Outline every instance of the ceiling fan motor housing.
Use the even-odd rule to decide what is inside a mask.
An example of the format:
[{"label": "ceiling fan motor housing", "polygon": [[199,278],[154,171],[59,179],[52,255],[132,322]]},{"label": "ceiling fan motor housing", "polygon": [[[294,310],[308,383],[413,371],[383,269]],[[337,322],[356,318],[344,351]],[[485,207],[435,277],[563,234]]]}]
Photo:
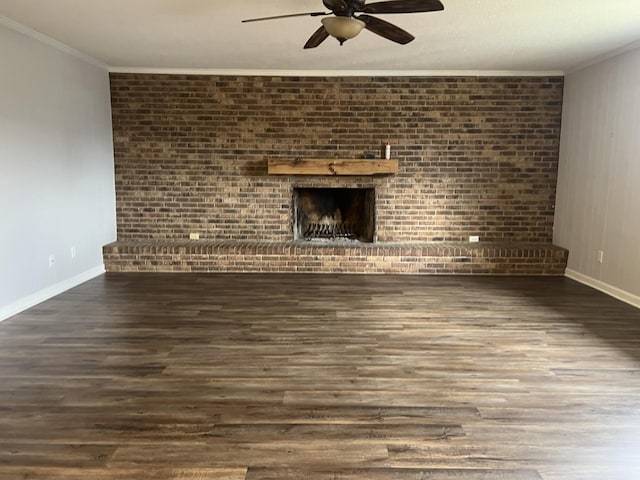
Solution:
[{"label": "ceiling fan motor housing", "polygon": [[361,11],[365,4],[366,0],[323,0],[323,4],[329,9],[337,16],[344,16],[351,17],[356,11]]}]

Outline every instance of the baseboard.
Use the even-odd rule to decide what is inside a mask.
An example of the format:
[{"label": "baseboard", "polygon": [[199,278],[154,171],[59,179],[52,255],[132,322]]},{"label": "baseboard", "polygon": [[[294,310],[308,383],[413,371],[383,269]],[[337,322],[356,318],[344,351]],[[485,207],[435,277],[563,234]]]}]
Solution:
[{"label": "baseboard", "polygon": [[58,283],[22,298],[15,302],[0,308],[0,322],[24,311],[36,305],[54,297],[85,282],[105,273],[105,268],[103,264],[73,277]]},{"label": "baseboard", "polygon": [[567,277],[584,284],[609,295],[615,298],[638,308],[640,308],[640,297],[608,284],[570,269],[567,269],[565,273]]}]

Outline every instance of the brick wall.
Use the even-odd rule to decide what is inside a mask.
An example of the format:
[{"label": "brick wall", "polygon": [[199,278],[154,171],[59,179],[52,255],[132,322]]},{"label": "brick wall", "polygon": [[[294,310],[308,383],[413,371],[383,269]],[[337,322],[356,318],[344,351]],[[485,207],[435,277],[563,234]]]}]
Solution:
[{"label": "brick wall", "polygon": [[[481,240],[551,242],[556,182],[563,81],[560,77],[309,78],[303,77],[255,77],[112,74],[111,78],[119,239],[185,239],[193,231],[210,240],[289,241],[292,237],[292,187],[376,187],[377,242],[462,241],[479,234]],[[365,151],[379,153],[380,144],[388,139],[392,144],[392,157],[400,159],[400,174],[392,177],[271,177],[266,174],[267,158],[362,158]]]}]

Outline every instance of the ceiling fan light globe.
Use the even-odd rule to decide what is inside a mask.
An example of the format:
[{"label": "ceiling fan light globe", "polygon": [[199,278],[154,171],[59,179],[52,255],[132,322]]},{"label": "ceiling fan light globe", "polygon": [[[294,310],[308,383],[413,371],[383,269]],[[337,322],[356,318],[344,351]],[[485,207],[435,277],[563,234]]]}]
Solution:
[{"label": "ceiling fan light globe", "polygon": [[342,43],[346,40],[353,38],[359,34],[364,28],[366,24],[362,21],[352,17],[336,16],[328,17],[321,20],[327,33],[337,39]]}]

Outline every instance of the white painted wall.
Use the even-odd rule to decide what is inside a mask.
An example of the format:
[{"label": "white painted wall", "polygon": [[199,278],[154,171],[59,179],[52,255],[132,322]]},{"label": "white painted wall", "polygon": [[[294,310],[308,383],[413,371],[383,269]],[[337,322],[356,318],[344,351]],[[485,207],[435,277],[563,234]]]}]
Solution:
[{"label": "white painted wall", "polygon": [[[570,250],[567,275],[609,293],[640,307],[640,47],[566,76],[554,239],[555,243]],[[603,250],[603,263],[598,263],[597,250]]]},{"label": "white painted wall", "polygon": [[[69,52],[20,32],[0,21],[0,170],[0,321],[12,315],[99,274],[104,271],[101,252],[102,245],[114,240],[116,236],[114,170],[108,73],[106,69]],[[53,268],[48,267],[50,254],[56,259]],[[76,248],[76,257],[72,258],[71,247]]]}]

